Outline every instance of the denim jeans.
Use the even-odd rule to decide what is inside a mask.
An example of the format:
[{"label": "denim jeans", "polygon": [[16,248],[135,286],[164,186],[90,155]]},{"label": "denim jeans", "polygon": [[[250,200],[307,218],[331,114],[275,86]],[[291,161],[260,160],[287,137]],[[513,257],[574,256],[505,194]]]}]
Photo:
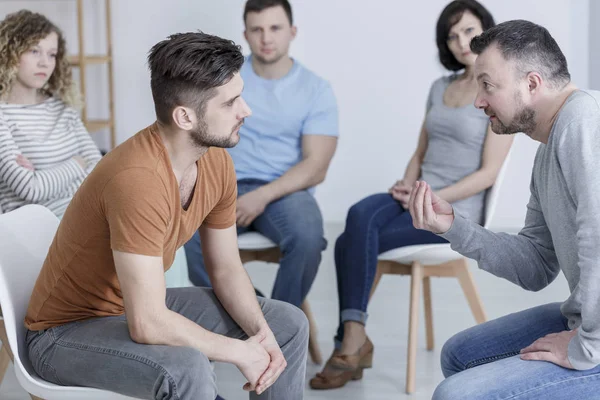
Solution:
[{"label": "denim jeans", "polygon": [[[213,400],[217,395],[215,377],[207,357],[199,351],[189,347],[139,344],[131,340],[125,316],[95,318],[66,324],[41,331],[28,331],[26,338],[29,357],[36,373],[46,380],[59,385],[92,387],[106,390],[137,398],[163,400]],[[287,367],[274,384],[259,397],[254,391],[249,394],[249,399],[282,399],[299,400],[303,398],[308,336],[308,323],[302,311],[286,303],[258,298],[267,322],[272,330],[287,362]],[[166,304],[169,309],[183,315],[211,332],[243,340],[248,337],[225,310],[210,288],[187,287],[167,289]]]},{"label": "denim jeans", "polygon": [[[269,204],[263,213],[256,218],[248,228],[238,227],[238,234],[250,231],[257,231],[270,239],[280,247],[282,256],[273,289],[272,298],[290,303],[299,307],[308,293],[316,276],[321,259],[321,253],[326,247],[327,243],[324,237],[322,216],[315,199],[306,189],[291,194]],[[207,287],[211,286],[203,259],[199,235],[197,231],[192,238],[185,245],[185,249],[190,280],[194,285]],[[241,196],[266,184],[266,182],[254,180],[240,180],[238,184],[238,196]]]},{"label": "denim jeans", "polygon": [[446,342],[442,350],[441,361],[443,374],[447,378],[437,387],[432,400],[473,400],[477,399],[494,400],[510,399],[515,400],[583,400],[600,398],[600,366],[584,371],[570,370],[545,361],[526,361],[520,359],[519,351],[538,339],[552,333],[558,333],[569,329],[566,318],[560,313],[560,303],[552,303],[512,314],[478,325],[459,333]]},{"label": "denim jeans", "polygon": [[335,340],[337,348],[343,339],[343,323],[347,321],[355,321],[366,325],[367,315],[367,306],[377,267],[377,258],[379,254],[398,247],[421,244],[447,243],[446,240],[428,231],[415,229],[410,214],[390,194],[382,193],[369,196],[352,206],[348,212],[345,229],[336,242],[335,249],[335,255],[340,313],[340,322]]}]

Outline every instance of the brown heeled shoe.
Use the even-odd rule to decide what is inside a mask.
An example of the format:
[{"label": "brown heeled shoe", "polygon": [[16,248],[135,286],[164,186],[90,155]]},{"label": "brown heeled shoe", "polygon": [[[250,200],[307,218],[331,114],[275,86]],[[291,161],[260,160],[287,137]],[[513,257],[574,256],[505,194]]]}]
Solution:
[{"label": "brown heeled shoe", "polygon": [[[363,376],[363,370],[372,367],[372,363],[374,350],[374,347],[368,336],[364,343],[356,354],[352,355],[341,355],[338,351],[334,351],[332,355],[326,364],[324,370],[311,379],[309,383],[312,389],[321,390],[332,389],[341,387],[351,380],[360,380]],[[324,372],[328,369],[336,371],[335,375],[328,375]]]}]

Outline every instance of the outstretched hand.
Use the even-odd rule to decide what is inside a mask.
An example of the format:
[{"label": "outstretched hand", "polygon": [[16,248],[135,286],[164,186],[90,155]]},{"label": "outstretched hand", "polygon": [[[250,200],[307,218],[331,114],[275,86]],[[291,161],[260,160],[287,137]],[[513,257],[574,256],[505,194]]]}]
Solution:
[{"label": "outstretched hand", "polygon": [[436,195],[428,184],[423,181],[417,181],[413,186],[411,192],[408,206],[413,222],[414,228],[430,231],[436,234],[446,233],[450,228],[454,220],[454,214],[452,206],[447,202]]}]

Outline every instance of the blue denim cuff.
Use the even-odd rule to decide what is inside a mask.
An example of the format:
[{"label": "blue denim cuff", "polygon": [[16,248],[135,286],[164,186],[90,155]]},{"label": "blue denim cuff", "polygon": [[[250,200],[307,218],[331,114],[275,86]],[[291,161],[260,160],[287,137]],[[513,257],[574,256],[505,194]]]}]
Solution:
[{"label": "blue denim cuff", "polygon": [[360,310],[354,309],[346,309],[341,311],[341,320],[342,324],[348,321],[352,321],[360,323],[366,326],[366,322],[368,318],[368,314],[365,312]]}]

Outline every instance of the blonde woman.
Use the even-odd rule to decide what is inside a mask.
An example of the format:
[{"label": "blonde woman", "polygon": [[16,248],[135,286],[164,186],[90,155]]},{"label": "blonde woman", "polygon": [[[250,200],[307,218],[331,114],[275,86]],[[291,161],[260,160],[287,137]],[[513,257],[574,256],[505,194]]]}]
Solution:
[{"label": "blonde woman", "polygon": [[27,204],[39,204],[47,207],[59,217],[63,215],[72,197],[84,179],[100,159],[101,154],[89,135],[75,108],[77,97],[66,55],[66,44],[61,31],[43,15],[24,10],[6,16],[0,23],[0,207],[5,213]]}]

